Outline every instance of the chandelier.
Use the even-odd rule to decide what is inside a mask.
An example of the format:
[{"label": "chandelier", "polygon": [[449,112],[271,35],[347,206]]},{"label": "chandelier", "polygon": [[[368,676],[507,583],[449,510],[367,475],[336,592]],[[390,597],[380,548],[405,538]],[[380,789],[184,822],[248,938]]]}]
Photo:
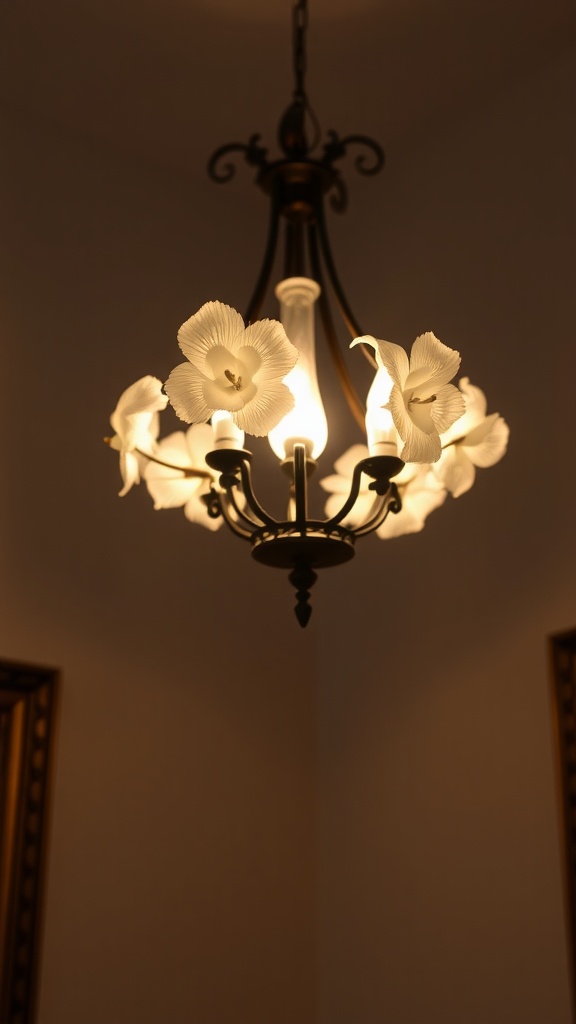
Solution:
[{"label": "chandelier", "polygon": [[[385,157],[379,145],[368,136],[327,133],[324,143],[305,90],[307,1],[296,0],[293,7],[294,95],[277,128],[281,156],[271,161],[257,134],[247,142],[222,145],[209,160],[208,172],[214,182],[227,183],[236,172],[230,156],[239,153],[256,172],[256,183],[270,199],[269,229],[261,270],[245,315],[218,301],[207,302],[178,331],[178,343],[185,358],[164,381],[146,375],[124,391],[110,420],[115,435],[105,440],[120,453],[122,496],[143,479],[157,509],[183,507],[189,521],[215,531],[222,523],[250,545],[253,557],[263,564],[287,570],[296,592],[295,613],[302,627],[311,615],[310,593],[319,569],[340,564],[353,558],[356,540],[371,532],[384,539],[421,530],[428,514],[442,504],[448,492],[457,498],[472,486],[477,468],[493,466],[506,451],[509,429],[499,413],[486,414],[486,396],[465,377],[454,386],[461,356],[427,331],[415,340],[409,356],[400,346],[364,333],[350,308],[333,261],[325,220],[325,201],[338,213],[346,210],[347,190],[337,165],[353,146],[361,148],[354,165],[359,173],[372,176],[382,169]],[[317,379],[315,352],[315,311],[346,402],[366,441],[352,446],[335,462],[335,472],[319,482],[328,495],[324,518],[312,518],[309,509],[309,479],[327,443],[328,428]],[[259,502],[252,481],[252,453],[245,445],[245,435],[266,436],[284,472],[286,518],[273,517]],[[365,402],[360,400],[341,349],[329,295],[352,340],[350,346],[368,358],[375,374]],[[270,291],[281,235],[284,248],[283,274],[274,291],[280,306],[280,321],[257,318]],[[159,413],[169,404],[189,427],[160,439]]]}]

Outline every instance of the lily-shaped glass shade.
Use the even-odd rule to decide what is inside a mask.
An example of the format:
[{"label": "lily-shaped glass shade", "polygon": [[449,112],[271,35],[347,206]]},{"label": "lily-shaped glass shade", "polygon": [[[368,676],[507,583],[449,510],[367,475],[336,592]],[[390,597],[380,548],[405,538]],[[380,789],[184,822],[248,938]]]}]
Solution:
[{"label": "lily-shaped glass shade", "polygon": [[267,436],[275,455],[281,460],[291,456],[294,442],[301,442],[305,445],[308,456],[316,459],[325,449],[328,434],[327,421],[318,386],[315,353],[314,318],[314,304],[320,293],[319,285],[313,280],[302,277],[292,277],[280,282],[276,288],[276,295],[280,303],[280,316],[288,337],[298,351],[298,361],[284,380],[294,397],[294,407]]}]

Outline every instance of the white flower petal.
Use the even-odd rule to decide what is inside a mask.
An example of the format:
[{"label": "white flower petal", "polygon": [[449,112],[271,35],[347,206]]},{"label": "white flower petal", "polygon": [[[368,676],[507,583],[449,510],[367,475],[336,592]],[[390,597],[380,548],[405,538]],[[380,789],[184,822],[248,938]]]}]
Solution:
[{"label": "white flower petal", "polygon": [[[348,515],[342,521],[340,525],[352,529],[359,526],[366,521],[370,514],[375,498],[375,493],[368,490],[368,485],[371,480],[363,475],[361,489],[356,502]],[[325,513],[328,518],[332,518],[340,512],[350,489],[348,480],[348,486],[344,494],[332,494],[327,500],[325,504]]]},{"label": "white flower petal", "polygon": [[[178,476],[176,470],[168,470],[150,463],[145,473],[145,479],[148,490],[154,502],[154,509],[160,509],[175,508],[184,506],[199,488],[202,482],[201,478],[186,478],[183,474]],[[149,472],[152,466],[153,472]]]},{"label": "white flower petal", "polygon": [[[177,431],[164,438],[157,446],[156,451],[156,455],[164,461],[176,466],[180,466],[184,469],[193,467],[193,463],[190,458],[186,441],[187,435],[184,431]],[[150,466],[150,472],[153,472],[156,467],[159,471],[167,468],[153,462]]]},{"label": "white flower petal", "polygon": [[156,509],[186,506],[199,493],[206,493],[210,485],[210,478],[187,476],[174,467],[182,467],[182,471],[191,470],[209,471],[205,461],[205,453],[213,448],[213,435],[212,428],[206,424],[191,426],[186,432],[178,431],[163,439],[157,447],[156,456],[169,465],[164,465],[160,462],[150,461],[146,467],[144,474],[149,492],[154,500]]},{"label": "white flower petal", "polygon": [[440,438],[437,433],[427,434],[421,431],[410,421],[410,428],[406,437],[404,447],[400,453],[400,457],[404,462],[427,463],[434,463],[440,458],[441,452]]},{"label": "white flower petal", "polygon": [[464,398],[460,391],[453,385],[445,385],[436,392],[436,400],[430,404],[431,415],[436,431],[439,433],[446,431],[453,423],[461,417],[465,409],[465,405]]},{"label": "white flower petal", "polygon": [[166,407],[168,399],[161,391],[162,385],[158,378],[148,375],[138,380],[123,392],[113,413],[109,419],[117,437],[113,446],[126,451],[138,446],[149,448],[157,436],[159,425],[158,412]]},{"label": "white flower petal", "polygon": [[259,352],[253,347],[244,344],[238,350],[237,359],[242,372],[247,379],[253,380],[256,375],[262,366],[262,358]]},{"label": "white flower petal", "polygon": [[455,498],[460,496],[471,488],[475,480],[475,468],[470,458],[461,445],[456,444],[450,446],[443,451],[441,458],[434,468],[434,472],[438,478]]},{"label": "white flower petal", "polygon": [[206,352],[204,367],[207,375],[214,379],[221,378],[226,379],[226,371],[232,371],[236,376],[238,372],[237,365],[237,356],[229,349],[222,345],[215,345]]},{"label": "white flower petal", "polygon": [[360,444],[354,444],[345,453],[336,460],[334,467],[337,473],[350,478],[355,467],[359,462],[368,457],[369,453],[367,446]]},{"label": "white flower petal", "polygon": [[140,483],[140,470],[139,461],[135,455],[129,451],[123,451],[120,455],[120,469],[123,482],[123,486],[119,493],[121,497],[126,495],[133,485]]},{"label": "white flower petal", "polygon": [[221,303],[213,302],[207,304],[180,328],[179,343],[189,362],[174,369],[164,387],[179,417],[190,423],[202,423],[218,410],[230,411],[238,428],[257,435],[265,435],[293,406],[292,395],[280,382],[294,366],[298,357],[297,349],[290,343],[281,323],[270,320],[258,321],[245,329],[241,317],[236,311]]},{"label": "white flower petal", "polygon": [[294,397],[286,386],[279,382],[270,381],[264,389],[258,389],[256,394],[252,401],[237,411],[233,411],[233,420],[240,429],[255,436],[266,436],[294,406]]},{"label": "white flower petal", "polygon": [[281,323],[277,321],[265,319],[249,325],[243,334],[241,351],[244,352],[244,348],[249,346],[255,349],[261,359],[261,364],[255,375],[256,383],[261,383],[283,379],[296,363],[298,358],[298,350],[291,344]]},{"label": "white flower petal", "polygon": [[377,531],[377,535],[384,540],[410,533],[420,532],[423,528],[427,516],[444,502],[446,495],[446,491],[428,468],[422,468],[409,484],[400,489],[402,508],[400,512],[396,514],[390,513],[382,525]]},{"label": "white flower petal", "polygon": [[373,336],[365,335],[363,336],[359,336],[352,340],[349,347],[353,348],[361,344],[366,345],[374,349],[375,353],[377,351],[378,343],[376,339]]},{"label": "white flower petal", "polygon": [[340,510],[343,504],[345,492],[343,489],[340,493],[335,487],[333,492],[326,500],[324,508],[326,517],[330,519],[334,517]]},{"label": "white flower petal", "polygon": [[210,412],[210,416],[219,409],[234,413],[242,409],[258,395],[258,388],[256,384],[252,383],[237,389],[232,385],[206,379],[203,384],[203,394],[205,403]]},{"label": "white flower petal", "polygon": [[477,467],[484,468],[491,467],[501,459],[506,452],[509,435],[509,427],[499,414],[492,414],[466,436],[463,446],[470,459]]},{"label": "white flower petal", "polygon": [[183,363],[174,368],[171,372],[164,388],[178,417],[188,423],[207,421],[218,406],[211,408],[207,405],[204,395],[204,387],[206,379],[196,368],[189,363]]},{"label": "white flower petal", "polygon": [[391,413],[395,427],[401,440],[405,441],[408,435],[413,428],[413,423],[406,409],[403,392],[398,386],[394,385],[390,394],[390,398],[386,407]]},{"label": "white flower petal", "polygon": [[191,466],[198,469],[207,469],[205,458],[206,454],[214,449],[214,434],[213,429],[210,425],[202,423],[191,426],[186,432],[185,439],[189,455],[189,461]]},{"label": "white flower petal", "polygon": [[319,480],[319,483],[322,488],[329,493],[337,496],[340,498],[348,493],[350,485],[349,480],[346,475],[341,475],[337,473]]},{"label": "white flower petal", "polygon": [[426,332],[415,340],[412,347],[410,359],[410,371],[403,385],[404,389],[414,389],[418,397],[426,398],[435,393],[452,379],[456,373],[460,364],[460,354],[439,341],[432,332]]},{"label": "white flower petal", "polygon": [[486,416],[487,402],[485,395],[480,388],[471,384],[468,377],[464,377],[459,382],[460,389],[465,396],[466,410],[466,415],[470,417],[472,425],[476,425]]},{"label": "white flower petal", "polygon": [[162,385],[159,379],[150,375],[141,378],[129,387],[122,393],[113,416],[127,416],[142,412],[150,412],[164,409],[167,403],[166,396],[161,392]]},{"label": "white flower petal", "polygon": [[432,411],[435,402],[418,402],[418,400],[413,400],[409,402],[408,413],[414,425],[420,430],[427,434],[431,434],[435,432],[435,425],[433,420]]},{"label": "white flower petal", "polygon": [[409,372],[409,362],[407,354],[401,346],[389,342],[377,340],[377,360],[380,366],[387,370],[395,385],[404,390],[405,382]]},{"label": "white flower petal", "polygon": [[208,351],[216,346],[222,346],[234,353],[238,347],[244,331],[244,322],[242,316],[234,308],[214,300],[203,305],[200,310],[182,325],[178,332],[178,342],[185,357],[201,371],[205,373],[205,362]]}]

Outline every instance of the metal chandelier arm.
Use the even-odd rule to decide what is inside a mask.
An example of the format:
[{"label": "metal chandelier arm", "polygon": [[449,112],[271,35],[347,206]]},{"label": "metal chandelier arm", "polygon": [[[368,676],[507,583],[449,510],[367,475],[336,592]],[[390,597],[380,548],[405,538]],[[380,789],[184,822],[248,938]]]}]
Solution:
[{"label": "metal chandelier arm", "polygon": [[[353,313],[344,292],[337,273],[330,247],[322,205],[320,204],[316,214],[319,241],[323,259],[339,310],[352,338],[360,337],[365,334]],[[365,345],[361,345],[362,352],[372,366],[376,368],[377,364],[371,352]]]},{"label": "metal chandelier arm", "polygon": [[360,398],[349,373],[345,360],[341,351],[326,291],[318,248],[316,224],[309,225],[308,239],[311,267],[313,276],[320,286],[321,290],[317,303],[324,333],[333,363],[337,373],[338,379],[350,411],[363,433],[365,428],[365,405]]},{"label": "metal chandelier arm", "polygon": [[253,322],[257,318],[269,288],[277,249],[280,212],[280,201],[278,189],[276,187],[272,192],[267,242],[260,272],[244,318],[247,325]]},{"label": "metal chandelier arm", "polygon": [[[279,521],[268,514],[259,503],[252,487],[250,465],[252,453],[243,449],[222,448],[211,451],[204,457],[207,465],[221,474],[219,484],[226,493],[226,497],[240,519],[253,528],[268,527],[273,528],[279,525]],[[254,518],[247,515],[236,503],[234,490],[240,484],[249,509]],[[237,472],[240,472],[241,481],[238,480]]]},{"label": "metal chandelier arm", "polygon": [[238,508],[231,488],[225,487],[224,489],[225,493],[219,493],[219,504],[221,513],[227,525],[233,533],[245,540],[250,540],[253,534],[255,528],[255,524],[251,524],[249,528],[242,525],[230,512],[232,507],[236,512]]},{"label": "metal chandelier arm", "polygon": [[252,485],[251,477],[250,460],[244,458],[239,466],[241,475],[243,492],[250,510],[263,526],[274,527],[278,525],[279,521],[267,513],[257,500]]},{"label": "metal chandelier arm", "polygon": [[362,466],[360,462],[354,468],[349,495],[339,512],[324,524],[329,529],[341,523],[348,515],[352,510],[357,500],[360,491],[362,472]]},{"label": "metal chandelier arm", "polygon": [[396,484],[391,484],[387,495],[377,495],[374,500],[369,516],[364,524],[354,530],[355,536],[360,537],[375,531],[382,525],[390,512],[397,513],[401,510],[401,502]]}]

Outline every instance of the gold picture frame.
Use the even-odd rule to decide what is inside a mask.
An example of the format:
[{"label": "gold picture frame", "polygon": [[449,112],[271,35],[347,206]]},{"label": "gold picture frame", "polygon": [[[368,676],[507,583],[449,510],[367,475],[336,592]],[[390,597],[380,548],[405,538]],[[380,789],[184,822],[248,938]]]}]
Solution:
[{"label": "gold picture frame", "polygon": [[59,676],[56,670],[0,660],[0,1021],[4,1024],[32,1024],[35,1018],[47,840],[47,834]]}]

